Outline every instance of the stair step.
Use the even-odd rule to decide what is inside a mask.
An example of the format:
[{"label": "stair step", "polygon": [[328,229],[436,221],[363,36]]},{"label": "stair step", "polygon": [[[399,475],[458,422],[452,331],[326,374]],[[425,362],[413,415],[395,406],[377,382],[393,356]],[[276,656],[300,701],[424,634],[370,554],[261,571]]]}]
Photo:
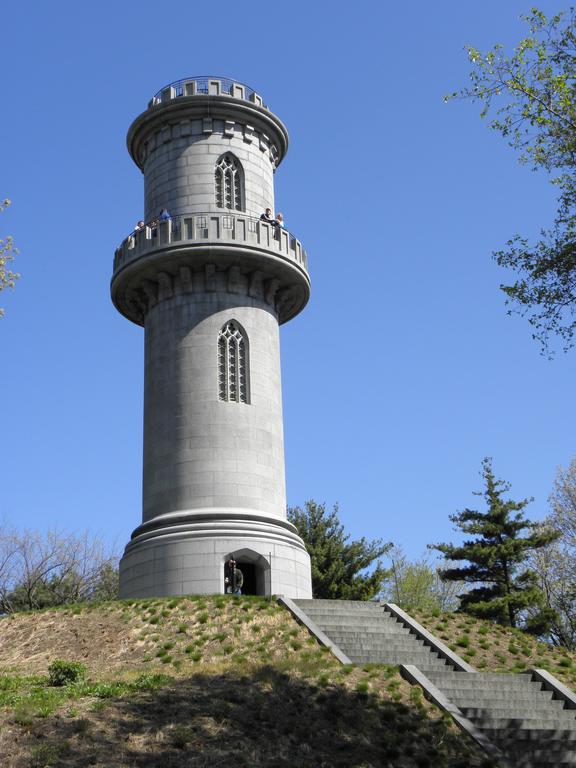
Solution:
[{"label": "stair step", "polygon": [[456,672],[436,674],[430,679],[435,685],[443,690],[454,692],[474,691],[480,694],[484,692],[490,695],[494,692],[517,691],[541,691],[541,685],[537,683],[532,683],[528,678],[522,679],[512,674],[499,676],[497,680],[487,680],[474,673]]},{"label": "stair step", "polygon": [[407,635],[410,635],[410,630],[403,625],[397,622],[388,621],[382,617],[377,616],[373,616],[357,618],[349,616],[321,616],[311,613],[307,613],[308,617],[318,624],[337,627],[339,626],[346,627],[359,631],[359,628],[369,628],[373,630],[381,627],[381,631],[390,632],[400,632]]},{"label": "stair step", "polygon": [[525,744],[517,750],[508,748],[507,752],[510,756],[515,758],[521,767],[527,758],[540,762],[543,764],[556,766],[563,761],[567,764],[572,764],[568,761],[576,761],[576,750],[565,749],[562,745],[556,743],[556,750],[549,745],[542,748],[536,748],[539,746],[535,742],[533,747],[527,749]]},{"label": "stair step", "polygon": [[380,602],[366,601],[320,599],[313,598],[309,599],[300,598],[293,601],[301,608],[307,607],[318,608],[316,607],[337,608],[346,610],[365,609],[371,609],[381,611],[385,610]]},{"label": "stair step", "polygon": [[533,702],[527,701],[522,703],[512,702],[507,706],[504,702],[500,702],[500,706],[463,706],[458,702],[458,707],[468,718],[476,720],[477,719],[504,718],[515,719],[525,717],[531,718],[538,717],[555,718],[559,721],[573,723],[576,727],[576,718],[567,710],[563,709],[561,704],[557,707],[543,707],[536,705]]},{"label": "stair step", "polygon": [[492,729],[496,729],[505,733],[512,732],[517,733],[521,731],[571,731],[576,740],[576,721],[568,721],[563,718],[556,716],[543,714],[543,715],[536,714],[530,717],[485,717],[473,720],[475,724],[480,730]]},{"label": "stair step", "polygon": [[559,704],[561,707],[561,702],[552,699],[552,691],[526,691],[520,690],[511,692],[498,690],[490,693],[490,695],[483,696],[473,695],[459,695],[457,703],[460,708],[465,707],[483,706],[500,705],[506,706],[513,702],[518,703],[528,701],[533,702],[537,702],[539,706],[545,706],[550,703]]},{"label": "stair step", "polygon": [[360,647],[375,648],[403,649],[418,652],[437,653],[433,650],[422,643],[393,640],[380,636],[368,637],[347,636],[346,634],[329,632],[327,635],[336,643],[346,643],[349,645],[356,645]]},{"label": "stair step", "polygon": [[576,729],[567,729],[563,727],[560,730],[555,728],[534,728],[528,729],[487,727],[482,729],[483,732],[501,746],[504,742],[508,742],[507,748],[511,749],[511,744],[518,740],[523,741],[547,743],[576,745]]}]

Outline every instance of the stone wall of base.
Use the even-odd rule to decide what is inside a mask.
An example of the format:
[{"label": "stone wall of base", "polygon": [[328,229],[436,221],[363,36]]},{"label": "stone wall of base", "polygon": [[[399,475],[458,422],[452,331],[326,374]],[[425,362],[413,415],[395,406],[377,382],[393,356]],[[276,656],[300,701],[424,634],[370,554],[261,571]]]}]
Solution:
[{"label": "stone wall of base", "polygon": [[224,562],[232,553],[242,569],[242,562],[252,563],[261,573],[259,592],[263,594],[281,594],[291,598],[311,598],[310,557],[299,545],[269,537],[213,536],[202,538],[175,534],[163,535],[161,531],[142,542],[132,542],[120,563],[120,598],[140,598],[194,594],[224,594]]}]

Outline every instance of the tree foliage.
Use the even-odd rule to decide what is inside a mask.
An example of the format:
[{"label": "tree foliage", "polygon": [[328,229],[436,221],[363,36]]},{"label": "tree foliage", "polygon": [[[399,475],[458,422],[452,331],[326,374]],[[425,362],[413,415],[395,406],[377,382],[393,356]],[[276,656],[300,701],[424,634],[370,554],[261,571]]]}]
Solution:
[{"label": "tree foliage", "polygon": [[[304,508],[296,507],[288,509],[288,518],[296,527],[306,546],[311,558],[312,580],[313,598],[362,600],[369,600],[379,593],[387,572],[379,560],[392,546],[379,539],[370,541],[363,537],[355,541],[350,541],[350,535],[344,532],[344,528],[338,517],[338,505],[334,506],[332,512],[327,512],[324,504],[319,504],[312,500],[305,502]],[[373,570],[367,570],[375,563]]]},{"label": "tree foliage", "polygon": [[536,8],[523,18],[529,28],[529,34],[519,42],[511,55],[507,55],[499,44],[486,54],[468,45],[467,50],[472,67],[471,86],[444,98],[463,97],[481,103],[481,117],[488,117],[489,126],[507,139],[510,145],[520,153],[520,159],[534,170],[543,170],[554,174],[553,181],[559,192],[557,215],[552,227],[541,230],[540,238],[533,244],[519,234],[509,241],[506,248],[493,254],[497,263],[516,272],[518,278],[510,285],[501,285],[511,312],[516,312],[527,317],[532,327],[534,338],[540,342],[543,351],[550,351],[550,339],[558,337],[566,350],[573,345],[576,325],[576,18],[574,10],[548,18]]},{"label": "tree foliage", "polygon": [[530,553],[545,547],[557,538],[557,533],[525,519],[523,511],[531,499],[519,501],[505,500],[502,495],[510,490],[509,484],[495,478],[490,458],[485,458],[482,464],[482,474],[486,490],[474,494],[483,496],[487,506],[487,512],[466,509],[450,517],[460,531],[470,537],[461,544],[446,543],[431,545],[449,560],[469,563],[458,567],[451,566],[441,570],[441,578],[450,581],[462,581],[469,585],[480,585],[459,596],[460,610],[511,627],[520,627],[539,635],[546,634],[554,613],[546,604],[535,573],[527,567],[527,559]]},{"label": "tree foliage", "polygon": [[550,500],[551,504],[551,511],[545,522],[546,526],[557,533],[558,538],[548,546],[533,553],[530,560],[530,566],[537,574],[539,584],[546,598],[546,603],[556,614],[550,628],[550,638],[555,644],[576,651],[576,459],[573,459],[567,469],[559,468]]},{"label": "tree foliage", "polygon": [[381,594],[383,600],[394,603],[408,611],[418,610],[425,611],[454,611],[458,606],[458,593],[465,591],[466,585],[462,582],[441,580],[440,575],[440,570],[437,564],[432,562],[426,556],[414,561],[410,561],[400,547],[394,547],[386,554],[390,564],[389,573],[385,580]]},{"label": "tree foliage", "polygon": [[41,608],[94,600],[112,599],[118,596],[118,582],[117,559],[113,553],[109,552],[101,541],[85,532],[79,535],[65,534],[52,530],[45,533],[26,531],[19,532],[4,524],[0,526],[0,613]]},{"label": "tree foliage", "polygon": [[[14,245],[12,236],[8,236],[0,240],[0,292],[8,288],[13,288],[16,280],[21,276],[13,271],[8,267],[18,252]],[[11,200],[0,201],[0,212],[10,205]],[[4,316],[4,310],[0,307],[0,317]]]}]

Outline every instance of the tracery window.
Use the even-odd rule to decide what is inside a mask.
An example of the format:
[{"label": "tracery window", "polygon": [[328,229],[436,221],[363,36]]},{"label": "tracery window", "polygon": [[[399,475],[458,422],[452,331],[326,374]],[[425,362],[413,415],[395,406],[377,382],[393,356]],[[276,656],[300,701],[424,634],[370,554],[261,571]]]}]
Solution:
[{"label": "tracery window", "polygon": [[244,176],[242,166],[236,157],[232,153],[227,153],[219,158],[216,164],[215,173],[215,189],[216,205],[220,208],[240,211],[244,211]]},{"label": "tracery window", "polygon": [[249,373],[248,344],[246,335],[235,321],[230,321],[221,328],[218,338],[218,375],[219,397],[221,401],[249,403]]}]

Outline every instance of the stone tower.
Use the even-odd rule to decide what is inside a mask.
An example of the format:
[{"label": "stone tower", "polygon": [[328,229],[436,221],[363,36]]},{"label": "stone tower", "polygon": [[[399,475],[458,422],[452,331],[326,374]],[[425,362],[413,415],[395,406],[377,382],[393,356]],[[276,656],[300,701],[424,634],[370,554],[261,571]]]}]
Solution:
[{"label": "stone tower", "polygon": [[143,504],[142,521],[129,541],[120,565],[121,597],[136,597],[224,592],[224,562],[233,555],[244,575],[246,593],[304,598],[311,596],[310,560],[300,536],[286,518],[285,479],[279,341],[279,326],[299,313],[308,301],[310,290],[306,254],[300,242],[287,231],[259,219],[265,208],[274,209],[273,173],[287,152],[288,134],[282,122],[263,103],[261,96],[246,86],[224,78],[196,77],[179,81],[161,90],[132,124],[126,137],[129,153],[145,177],[145,225],[131,234],[116,251],[111,289],[113,303],[124,316],[145,329],[145,353]]}]

